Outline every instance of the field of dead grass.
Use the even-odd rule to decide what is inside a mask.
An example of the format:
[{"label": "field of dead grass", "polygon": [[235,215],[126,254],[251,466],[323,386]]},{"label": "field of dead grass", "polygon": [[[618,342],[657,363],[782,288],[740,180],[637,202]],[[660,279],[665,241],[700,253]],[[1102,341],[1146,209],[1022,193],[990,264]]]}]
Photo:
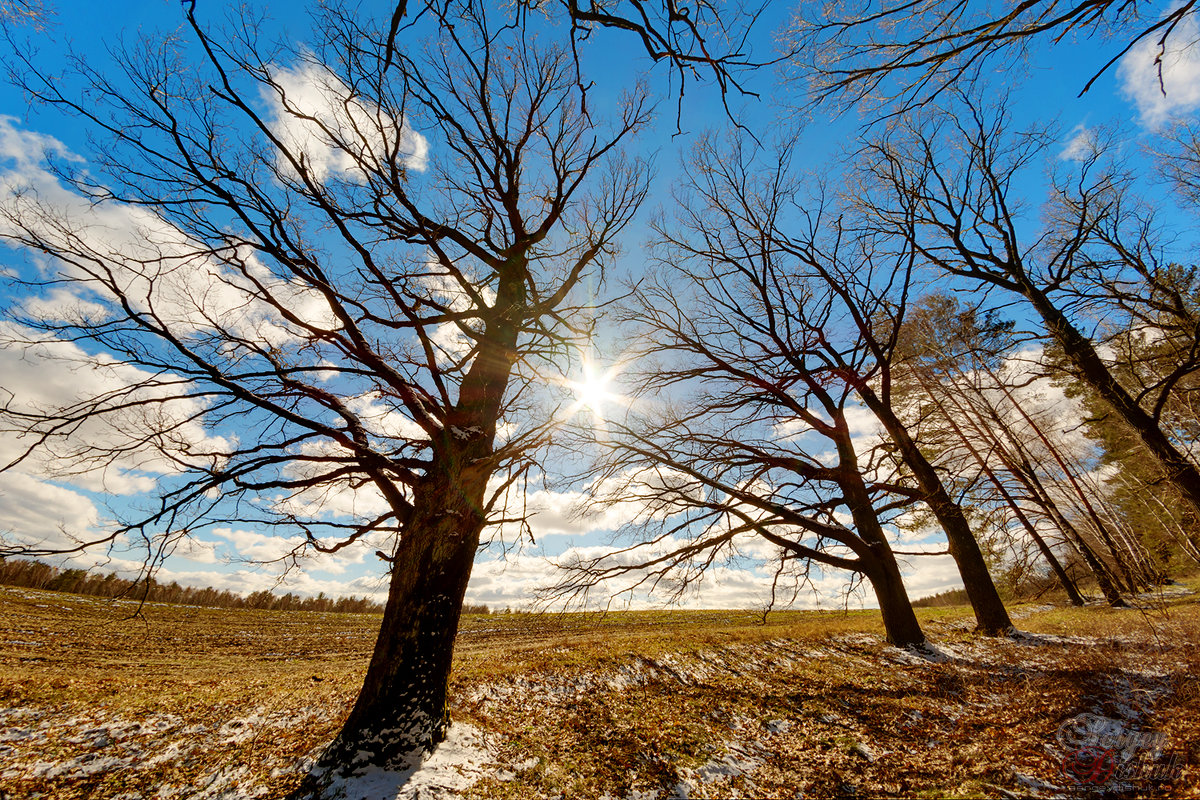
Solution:
[{"label": "field of dead grass", "polygon": [[[383,796],[506,798],[829,797],[1200,796],[1200,770],[1192,751],[1200,744],[1200,605],[1195,594],[1161,596],[1142,609],[1017,607],[1022,636],[1002,641],[975,637],[965,609],[926,609],[919,612],[932,645],[923,652],[885,646],[876,614],[869,612],[774,612],[764,625],[754,613],[665,611],[561,616],[495,615],[466,618],[460,638],[452,690],[456,723],[469,735],[468,759],[443,758],[424,775],[397,775]],[[278,798],[294,790],[350,706],[373,642],[376,617],[148,605],[137,618],[132,603],[0,587],[0,798]],[[1109,746],[1109,759],[1079,764],[1079,751],[1093,740]]]}]

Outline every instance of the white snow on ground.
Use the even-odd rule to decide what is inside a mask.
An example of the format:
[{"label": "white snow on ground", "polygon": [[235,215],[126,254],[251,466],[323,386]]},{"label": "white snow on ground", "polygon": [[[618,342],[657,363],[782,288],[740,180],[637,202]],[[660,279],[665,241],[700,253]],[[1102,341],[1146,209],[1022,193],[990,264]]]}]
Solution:
[{"label": "white snow on ground", "polygon": [[[217,731],[202,725],[186,726],[182,717],[172,714],[152,714],[138,721],[100,712],[73,716],[59,722],[45,712],[19,708],[0,708],[0,782],[31,778],[85,778],[111,772],[129,772],[131,782],[136,784],[139,771],[167,761],[187,760],[195,753],[272,734],[277,729],[307,724],[328,717],[332,710],[312,705],[283,712],[256,708],[245,716],[228,721]],[[267,796],[267,789],[255,785],[256,777],[247,766],[233,764],[197,776],[192,784],[156,786],[155,800],[250,800]],[[76,751],[69,757],[54,760],[40,755],[57,750],[56,742],[68,744]],[[133,793],[124,800],[144,800],[151,795]],[[292,767],[303,772],[311,762]]]},{"label": "white snow on ground", "polygon": [[403,771],[393,771],[376,768],[370,769],[348,778],[335,778],[324,793],[332,800],[437,800],[456,797],[464,790],[485,776],[495,774],[495,760],[479,730],[468,725],[454,724],[448,729],[446,739],[423,761]]},{"label": "white snow on ground", "polygon": [[753,773],[762,763],[762,759],[752,752],[749,745],[738,742],[729,742],[725,753],[718,757],[711,759],[699,768],[680,770],[684,778],[674,786],[673,794],[674,798],[688,798],[691,793],[703,785],[712,783],[722,778],[745,776]]}]

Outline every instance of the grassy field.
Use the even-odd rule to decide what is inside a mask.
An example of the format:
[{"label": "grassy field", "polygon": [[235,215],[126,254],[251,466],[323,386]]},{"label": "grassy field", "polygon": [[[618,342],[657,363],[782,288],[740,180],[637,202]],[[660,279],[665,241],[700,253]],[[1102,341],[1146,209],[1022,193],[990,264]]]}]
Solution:
[{"label": "grassy field", "polygon": [[[476,798],[827,797],[1031,797],[1101,789],[1109,796],[1200,796],[1200,767],[1191,751],[1200,746],[1200,603],[1192,593],[1150,599],[1143,609],[1016,607],[1023,636],[998,641],[973,636],[965,608],[924,609],[919,613],[933,646],[925,653],[884,646],[876,614],[869,612],[774,612],[764,625],[754,613],[673,611],[559,616],[497,615],[468,617],[460,636],[453,690],[455,722],[471,726],[487,763],[474,764],[456,792]],[[277,798],[294,789],[351,704],[373,642],[376,617],[149,605],[135,618],[133,603],[0,587],[0,798]],[[1134,772],[1130,786],[1071,762],[1081,725],[1110,746],[1109,763],[1136,758],[1158,770]]]}]

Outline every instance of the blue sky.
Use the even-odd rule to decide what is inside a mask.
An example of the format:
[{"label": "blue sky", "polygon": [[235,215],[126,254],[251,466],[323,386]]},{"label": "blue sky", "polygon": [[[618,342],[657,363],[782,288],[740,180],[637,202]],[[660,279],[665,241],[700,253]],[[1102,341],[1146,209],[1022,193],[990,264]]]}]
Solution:
[{"label": "blue sky", "polygon": [[[1150,48],[1137,47],[1080,99],[1076,93],[1113,52],[1114,41],[1081,42],[1034,50],[1023,70],[993,73],[994,90],[1012,90],[1018,123],[1056,122],[1061,133],[1060,157],[1069,158],[1097,126],[1117,126],[1133,158],[1161,127],[1180,117],[1194,117],[1200,107],[1200,47],[1169,55],[1165,62],[1166,98],[1159,91]],[[235,526],[213,526],[168,559],[159,579],[245,591],[274,586],[303,593],[362,594],[378,591],[381,563],[362,547],[343,557],[323,557],[304,564],[281,582],[277,570],[243,563],[279,555],[285,544],[267,533]],[[42,460],[0,475],[0,529],[27,538],[53,540],[65,531],[102,530],[111,507],[145,502],[160,471],[152,462],[133,465],[119,474],[54,475],[53,464]],[[496,547],[481,554],[467,599],[495,606],[519,606],[552,574],[545,557],[559,557],[570,547],[601,553],[611,532],[635,512],[627,508],[576,518],[570,512],[581,495],[550,476],[547,486],[530,487],[527,496],[537,546],[502,553]],[[183,10],[176,0],[144,0],[109,5],[60,0],[47,35],[36,36],[43,64],[63,60],[67,45],[95,68],[105,70],[107,52],[121,38],[136,43],[140,30],[183,31]],[[28,110],[18,89],[0,82],[0,189],[50,180],[40,159],[43,149],[85,165],[89,146],[86,131],[75,121],[52,110]],[[727,124],[713,87],[691,83],[679,120],[684,133],[676,135],[673,98],[666,98],[654,132],[641,145],[657,164],[651,196],[639,220],[624,237],[624,255],[616,271],[636,275],[643,263],[644,223],[659,206],[669,203],[669,190],[679,162],[700,132]],[[0,350],[0,383],[17,397],[61,399],[88,381],[120,381],[119,371],[74,370],[47,356],[69,354],[73,345],[45,341],[40,347]],[[738,117],[765,138],[796,127],[798,116],[787,106],[801,98],[785,73],[766,68],[748,84],[762,99],[732,97]],[[591,96],[599,107],[611,102],[614,87],[625,85],[651,66],[629,37],[599,33],[584,52],[586,66],[605,76]],[[749,547],[746,560],[715,571],[689,605],[708,607],[748,607],[762,601],[770,573],[750,563],[759,552]],[[807,170],[821,171],[856,134],[859,123],[855,118],[826,119],[817,111],[801,132]],[[945,556],[913,561],[906,571],[911,595],[919,596],[957,585],[952,563]],[[303,44],[307,22],[293,3],[265,4],[276,17],[272,33]],[[0,267],[14,273],[38,266],[28,255],[6,247],[0,251]],[[845,576],[828,575],[818,579],[818,595],[825,602],[838,602]],[[198,19],[222,16],[234,5],[216,0],[198,0]],[[52,292],[27,296],[15,291],[15,304],[61,302]],[[772,29],[765,24],[755,48],[763,57],[773,52]],[[113,568],[129,569],[135,565],[119,552],[97,559]],[[661,66],[648,74],[655,91],[665,92],[669,75]],[[937,547],[937,538],[931,536],[906,545]],[[1198,38],[1194,18],[1180,39]],[[0,439],[0,454],[12,453],[15,443]],[[775,19],[786,19],[788,4],[779,4]],[[95,564],[95,556],[80,556],[71,563]],[[871,424],[865,420],[860,436],[872,437]],[[196,437],[214,435],[196,429]]]}]

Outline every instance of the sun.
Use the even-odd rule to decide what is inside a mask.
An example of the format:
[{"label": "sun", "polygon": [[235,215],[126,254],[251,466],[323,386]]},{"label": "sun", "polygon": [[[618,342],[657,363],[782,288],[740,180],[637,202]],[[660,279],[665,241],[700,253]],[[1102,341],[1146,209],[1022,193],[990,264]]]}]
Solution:
[{"label": "sun", "polygon": [[567,380],[567,385],[577,398],[571,411],[588,410],[598,419],[604,419],[604,409],[620,401],[620,395],[611,390],[616,369],[611,369],[605,372],[597,369],[590,363],[584,362],[582,366],[582,377],[578,380]]}]

